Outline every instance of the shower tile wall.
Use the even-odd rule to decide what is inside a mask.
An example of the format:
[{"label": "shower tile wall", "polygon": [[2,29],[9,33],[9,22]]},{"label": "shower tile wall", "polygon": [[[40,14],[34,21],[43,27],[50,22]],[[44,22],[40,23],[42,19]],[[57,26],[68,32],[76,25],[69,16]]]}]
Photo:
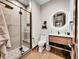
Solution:
[{"label": "shower tile wall", "polygon": [[[13,7],[13,9],[11,10],[4,7],[5,6],[1,4],[4,12],[6,21],[7,23],[10,36],[12,48],[11,46],[10,50],[11,50],[16,48],[20,46],[20,17],[19,13],[20,9],[17,7],[7,2],[5,3],[7,3]],[[21,18],[25,19],[27,17],[22,18],[24,17]],[[26,15],[25,13],[23,16]],[[4,0],[2,1],[6,2]],[[25,22],[25,21],[24,20],[24,22]],[[24,26],[24,25],[23,24],[23,26]]]}]

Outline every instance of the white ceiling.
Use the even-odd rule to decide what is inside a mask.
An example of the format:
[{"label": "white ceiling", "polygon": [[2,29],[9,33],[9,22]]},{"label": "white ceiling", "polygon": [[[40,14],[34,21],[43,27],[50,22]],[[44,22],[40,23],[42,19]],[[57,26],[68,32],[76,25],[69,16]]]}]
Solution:
[{"label": "white ceiling", "polygon": [[41,5],[48,2],[49,1],[51,0],[35,0]]},{"label": "white ceiling", "polygon": [[29,4],[29,0],[17,0],[19,1],[25,5],[28,5]]},{"label": "white ceiling", "polygon": [[25,5],[28,5],[30,0],[7,0],[13,2],[14,2],[18,1]]},{"label": "white ceiling", "polygon": [[[49,1],[51,0],[36,0],[36,2],[40,5],[41,5],[48,2]],[[24,4],[24,5],[28,5],[30,0],[18,0],[20,2]],[[13,1],[12,0],[9,0],[9,1]],[[13,0],[14,1],[15,1],[17,0]]]},{"label": "white ceiling", "polygon": [[[35,0],[41,5],[51,0]],[[17,0],[26,5],[28,5],[30,0]]]}]

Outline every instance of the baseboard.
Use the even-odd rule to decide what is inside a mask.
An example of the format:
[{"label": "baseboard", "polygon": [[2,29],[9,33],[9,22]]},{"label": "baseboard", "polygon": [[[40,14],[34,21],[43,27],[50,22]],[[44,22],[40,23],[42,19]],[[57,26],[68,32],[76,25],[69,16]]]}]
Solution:
[{"label": "baseboard", "polygon": [[34,49],[38,48],[38,45],[37,45],[31,50],[36,50]]}]

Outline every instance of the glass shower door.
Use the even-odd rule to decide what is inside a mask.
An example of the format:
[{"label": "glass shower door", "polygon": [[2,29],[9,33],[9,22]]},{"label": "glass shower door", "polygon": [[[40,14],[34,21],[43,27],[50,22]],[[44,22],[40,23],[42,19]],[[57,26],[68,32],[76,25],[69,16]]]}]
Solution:
[{"label": "glass shower door", "polygon": [[21,9],[20,12],[21,13],[20,18],[20,44],[21,48],[20,49],[21,53],[24,53],[30,51],[30,42],[31,44],[30,39],[30,13],[26,11]]},{"label": "glass shower door", "polygon": [[[13,9],[11,9],[5,8],[5,5],[0,3],[0,4],[3,9],[4,14],[6,21],[9,33],[10,37],[11,44],[11,48],[7,48],[6,59],[17,59],[23,55],[21,54],[24,54],[29,51],[30,51],[30,42],[31,44],[30,37],[30,13],[25,11],[26,10],[21,9],[18,7],[10,3],[6,3],[9,5],[13,7]],[[18,12],[22,12],[22,16],[20,13]],[[3,2],[5,2],[4,0]]]}]

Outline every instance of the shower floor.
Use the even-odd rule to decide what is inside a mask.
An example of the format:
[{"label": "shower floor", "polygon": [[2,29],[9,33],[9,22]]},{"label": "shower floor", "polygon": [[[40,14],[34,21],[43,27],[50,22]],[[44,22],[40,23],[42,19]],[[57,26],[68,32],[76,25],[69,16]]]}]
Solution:
[{"label": "shower floor", "polygon": [[[8,51],[6,55],[6,59],[19,59],[20,55],[21,57],[21,52],[19,50],[20,47],[17,48],[13,50]],[[29,48],[24,46],[23,45],[23,49],[25,52],[29,50]]]}]

